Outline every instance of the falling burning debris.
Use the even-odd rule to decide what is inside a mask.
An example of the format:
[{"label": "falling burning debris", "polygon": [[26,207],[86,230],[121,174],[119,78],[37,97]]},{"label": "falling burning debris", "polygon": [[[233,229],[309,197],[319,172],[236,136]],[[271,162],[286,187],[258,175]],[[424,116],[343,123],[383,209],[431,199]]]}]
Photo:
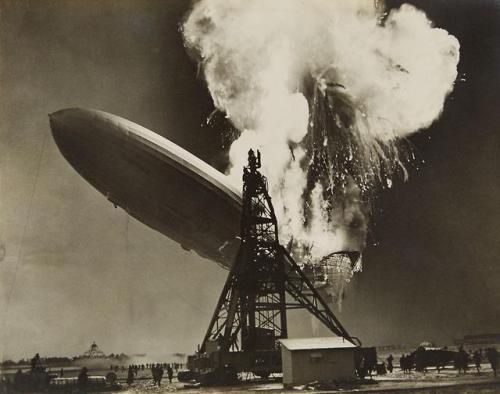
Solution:
[{"label": "falling burning debris", "polygon": [[307,276],[313,279],[313,283],[315,287],[322,295],[327,302],[338,305],[339,309],[341,308],[341,303],[345,295],[345,291],[348,284],[352,278],[355,272],[361,271],[361,254],[358,252],[337,252],[324,257],[318,262],[303,264],[302,269]]},{"label": "falling burning debris", "polygon": [[[200,64],[216,108],[224,113],[239,132],[230,149],[230,176],[239,187],[248,148],[258,148],[266,159],[263,170],[269,178],[270,190],[280,227],[280,238],[298,261],[320,267],[337,251],[362,251],[365,245],[372,198],[378,187],[391,187],[395,176],[409,177],[405,167],[413,158],[404,138],[432,124],[440,116],[446,96],[451,92],[457,73],[459,44],[456,38],[433,26],[424,13],[409,4],[384,14],[380,3],[361,0],[273,0],[202,0],[196,4],[182,27],[186,46]],[[326,272],[332,296],[338,301],[354,269],[361,270],[360,259],[346,271],[345,263],[330,259]]]}]

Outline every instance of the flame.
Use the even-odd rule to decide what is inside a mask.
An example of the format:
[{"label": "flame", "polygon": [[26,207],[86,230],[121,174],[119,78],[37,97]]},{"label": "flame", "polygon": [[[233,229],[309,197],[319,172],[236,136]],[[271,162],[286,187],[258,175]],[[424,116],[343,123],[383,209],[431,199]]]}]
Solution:
[{"label": "flame", "polygon": [[[231,145],[229,153],[231,165],[228,174],[237,187],[241,187],[241,176],[248,149],[260,149],[263,157],[263,171],[268,178],[274,206],[280,227],[279,235],[282,243],[287,244],[297,261],[319,265],[325,257],[341,250],[362,250],[366,243],[371,201],[378,187],[391,187],[394,175],[409,176],[405,166],[414,156],[405,146],[405,137],[432,124],[440,115],[446,97],[452,90],[459,58],[459,44],[456,38],[433,26],[424,13],[409,4],[384,14],[380,3],[361,0],[252,0],[202,0],[195,4],[182,29],[186,46],[199,62],[216,108],[223,112],[240,133]],[[344,283],[351,277],[347,274],[339,282]]]}]

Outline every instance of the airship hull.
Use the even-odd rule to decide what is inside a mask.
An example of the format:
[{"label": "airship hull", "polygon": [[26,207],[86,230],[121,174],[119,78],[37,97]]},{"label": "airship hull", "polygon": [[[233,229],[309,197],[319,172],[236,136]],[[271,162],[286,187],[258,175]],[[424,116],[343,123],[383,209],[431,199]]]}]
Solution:
[{"label": "airship hull", "polygon": [[79,174],[117,206],[121,207],[138,220],[181,244],[184,249],[191,250],[226,267],[230,267],[237,252],[241,206],[241,194],[228,183],[226,176],[170,141],[147,129],[125,119],[101,111],[77,108],[72,108],[59,111],[49,116],[52,133],[61,153]]}]

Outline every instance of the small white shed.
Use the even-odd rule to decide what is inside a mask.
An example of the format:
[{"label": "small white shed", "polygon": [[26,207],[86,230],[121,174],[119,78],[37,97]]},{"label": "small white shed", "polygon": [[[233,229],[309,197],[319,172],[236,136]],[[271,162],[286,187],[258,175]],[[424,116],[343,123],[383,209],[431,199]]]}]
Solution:
[{"label": "small white shed", "polygon": [[323,337],[321,338],[308,338],[286,339],[281,340],[281,347],[283,378],[283,383],[285,387],[304,384],[314,381],[326,382],[329,381],[343,381],[355,379],[355,345],[340,337]]}]

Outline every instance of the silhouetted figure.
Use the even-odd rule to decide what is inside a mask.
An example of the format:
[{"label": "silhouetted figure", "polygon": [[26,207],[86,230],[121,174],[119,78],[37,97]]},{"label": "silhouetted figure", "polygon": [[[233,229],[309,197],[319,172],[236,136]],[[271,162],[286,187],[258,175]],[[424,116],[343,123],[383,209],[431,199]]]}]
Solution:
[{"label": "silhouetted figure", "polygon": [[459,375],[463,369],[464,374],[466,373],[468,366],[468,355],[466,351],[464,350],[462,346],[460,346],[454,360],[455,368],[458,369],[458,370]]},{"label": "silhouetted figure", "polygon": [[151,364],[151,372],[152,374],[154,386],[158,384],[158,374],[156,366],[157,365]]},{"label": "silhouetted figure", "polygon": [[64,371],[62,367],[60,370],[60,377],[62,378],[64,375]]},{"label": "silhouetted figure", "polygon": [[127,381],[128,386],[132,385],[134,382],[134,378],[135,372],[131,365],[130,367],[129,365],[127,377]]},{"label": "silhouetted figure", "polygon": [[481,361],[481,354],[477,349],[473,354],[473,360],[478,373],[479,375],[481,366],[480,367]]},{"label": "silhouetted figure", "polygon": [[157,382],[159,387],[161,386],[161,382],[164,372],[164,370],[161,364],[157,364],[156,366],[157,374]]},{"label": "silhouetted figure", "polygon": [[31,371],[34,372],[39,366],[40,362],[40,358],[39,353],[36,353],[34,357],[32,358],[30,362],[31,366]]},{"label": "silhouetted figure", "polygon": [[461,357],[461,363],[464,374],[467,373],[469,360],[469,354],[462,348],[461,353],[460,351]]},{"label": "silhouetted figure", "polygon": [[393,369],[393,359],[394,359],[391,353],[387,359],[386,358],[387,362],[387,369],[389,373],[392,373]]},{"label": "silhouetted figure", "polygon": [[494,348],[488,348],[486,351],[486,355],[489,362],[492,368],[495,377],[497,376],[498,358],[498,351]]},{"label": "silhouetted figure", "polygon": [[78,385],[80,388],[84,388],[87,386],[88,380],[88,371],[86,367],[83,367],[80,372],[78,376]]},{"label": "silhouetted figure", "polygon": [[403,353],[400,358],[399,362],[401,371],[406,372],[406,355]]},{"label": "silhouetted figure", "polygon": [[173,370],[171,366],[170,365],[169,363],[167,366],[167,375],[170,383],[172,383],[173,374]]}]

